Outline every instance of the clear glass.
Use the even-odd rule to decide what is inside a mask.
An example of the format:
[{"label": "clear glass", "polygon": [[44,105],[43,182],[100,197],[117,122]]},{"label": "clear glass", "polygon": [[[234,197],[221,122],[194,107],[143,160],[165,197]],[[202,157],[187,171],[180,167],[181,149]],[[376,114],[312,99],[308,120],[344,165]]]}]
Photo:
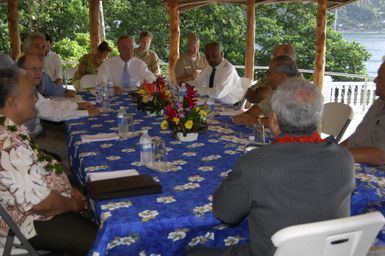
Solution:
[{"label": "clear glass", "polygon": [[163,171],[167,169],[167,152],[166,145],[164,140],[160,138],[154,138],[153,141],[153,164],[154,168],[160,171]]},{"label": "clear glass", "polygon": [[266,143],[265,136],[265,131],[263,123],[259,122],[254,125],[253,134],[254,138],[254,142],[257,143],[263,144]]},{"label": "clear glass", "polygon": [[102,99],[102,111],[105,112],[109,111],[110,109],[110,98],[108,90],[108,86],[106,85],[103,86],[101,101]]}]

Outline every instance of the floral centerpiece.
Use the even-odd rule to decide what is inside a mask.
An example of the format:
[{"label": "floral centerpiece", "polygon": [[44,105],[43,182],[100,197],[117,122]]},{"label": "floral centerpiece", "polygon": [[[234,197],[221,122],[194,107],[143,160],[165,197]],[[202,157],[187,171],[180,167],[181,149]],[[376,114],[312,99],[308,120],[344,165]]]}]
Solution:
[{"label": "floral centerpiece", "polygon": [[206,129],[207,127],[207,122],[206,118],[209,113],[207,106],[196,106],[196,92],[192,87],[188,87],[185,95],[182,102],[179,101],[175,101],[165,107],[165,120],[162,121],[161,125],[161,129],[165,130],[169,128],[174,130],[176,134],[177,133],[181,133],[184,137],[189,133],[197,133]]},{"label": "floral centerpiece", "polygon": [[167,87],[165,78],[159,75],[155,81],[151,83],[146,81],[143,82],[138,91],[139,97],[137,101],[138,105],[138,110],[147,112],[153,114],[157,115],[161,115],[164,108],[167,105],[171,102],[171,96],[170,92]]}]

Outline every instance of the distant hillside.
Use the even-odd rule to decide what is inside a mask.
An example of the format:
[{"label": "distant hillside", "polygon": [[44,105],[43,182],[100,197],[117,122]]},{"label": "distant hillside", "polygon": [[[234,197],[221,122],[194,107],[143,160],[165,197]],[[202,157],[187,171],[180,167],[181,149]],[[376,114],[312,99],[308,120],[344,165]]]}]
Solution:
[{"label": "distant hillside", "polygon": [[385,31],[385,0],[360,0],[342,7],[337,10],[337,23],[336,30],[349,32],[350,31],[366,31],[364,32]]}]

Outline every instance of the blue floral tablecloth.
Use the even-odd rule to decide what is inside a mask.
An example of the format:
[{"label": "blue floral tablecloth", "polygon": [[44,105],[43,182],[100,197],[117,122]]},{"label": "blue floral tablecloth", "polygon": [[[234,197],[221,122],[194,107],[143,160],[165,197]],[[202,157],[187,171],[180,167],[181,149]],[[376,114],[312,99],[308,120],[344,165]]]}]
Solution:
[{"label": "blue floral tablecloth", "polygon": [[[163,192],[158,194],[92,202],[97,220],[100,224],[98,237],[89,255],[184,255],[187,247],[197,245],[223,247],[248,241],[247,221],[232,227],[223,224],[212,213],[212,194],[218,185],[231,169],[235,162],[244,151],[248,136],[252,134],[250,129],[233,125],[229,117],[220,117],[209,121],[209,128],[207,132],[200,135],[196,142],[179,142],[170,131],[160,131],[161,118],[148,117],[136,111],[136,106],[127,95],[113,98],[111,105],[113,110],[99,116],[67,121],[66,126],[69,137],[69,157],[75,179],[83,184],[89,173],[117,170],[136,169],[139,173],[151,175],[163,185]],[[164,172],[155,171],[141,165],[138,145],[139,137],[122,140],[82,143],[80,136],[101,133],[117,132],[117,109],[123,104],[134,117],[136,130],[148,128],[150,136],[160,136],[166,141],[168,154],[166,159],[174,164],[170,171]],[[351,210],[353,215],[376,210],[385,214],[384,200],[385,188],[385,172],[361,165],[357,165],[357,187],[352,196],[352,205]],[[385,231],[379,234],[377,244],[385,245]],[[85,95],[88,99],[93,100],[91,96]]]}]

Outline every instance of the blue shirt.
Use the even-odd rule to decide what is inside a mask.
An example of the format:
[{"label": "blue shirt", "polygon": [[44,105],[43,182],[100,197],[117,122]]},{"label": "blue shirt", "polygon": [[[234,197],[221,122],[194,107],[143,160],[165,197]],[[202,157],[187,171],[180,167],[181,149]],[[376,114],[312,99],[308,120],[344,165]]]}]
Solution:
[{"label": "blue shirt", "polygon": [[44,71],[42,75],[42,79],[41,83],[38,87],[39,92],[44,96],[48,97],[55,96],[64,96],[66,90],[63,86],[54,84],[50,77],[49,77]]}]

